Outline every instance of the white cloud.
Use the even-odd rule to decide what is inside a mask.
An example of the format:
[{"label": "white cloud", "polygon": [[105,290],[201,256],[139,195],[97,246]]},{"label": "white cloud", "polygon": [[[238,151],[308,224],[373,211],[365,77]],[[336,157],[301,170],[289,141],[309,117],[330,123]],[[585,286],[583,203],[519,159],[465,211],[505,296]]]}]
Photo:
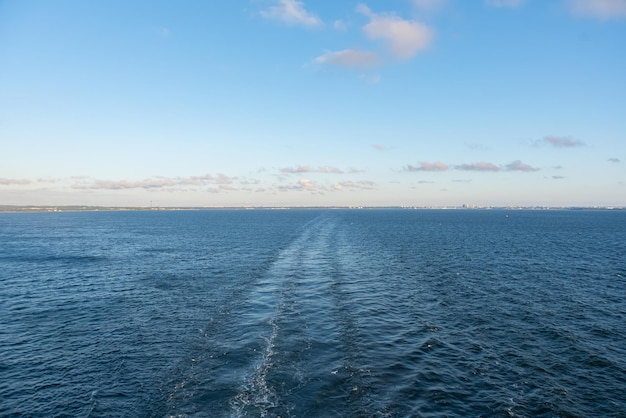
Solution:
[{"label": "white cloud", "polygon": [[231,184],[219,184],[218,186],[220,191],[235,191],[240,190]]},{"label": "white cloud", "polygon": [[626,18],[626,0],[569,0],[569,4],[571,12],[576,15],[591,17],[602,19],[621,18]]},{"label": "white cloud", "polygon": [[327,64],[340,67],[349,68],[367,68],[376,66],[380,64],[380,59],[376,53],[369,51],[349,49],[339,51],[329,52],[317,57],[314,61],[321,64]]},{"label": "white cloud", "polygon": [[298,185],[303,189],[311,191],[314,191],[318,189],[318,186],[312,181],[308,179],[303,178],[298,181]]},{"label": "white cloud", "polygon": [[549,144],[555,147],[562,148],[579,147],[586,145],[582,141],[570,138],[571,137],[566,137],[546,136],[541,142]]},{"label": "white cloud", "polygon": [[344,21],[340,20],[335,20],[333,23],[333,28],[336,30],[344,32],[348,30],[347,24]]},{"label": "white cloud", "polygon": [[20,179],[4,178],[0,178],[0,185],[24,185],[32,183],[32,181],[25,179]]},{"label": "white cloud", "polygon": [[332,190],[339,191],[344,189],[353,190],[373,190],[375,187],[375,183],[371,181],[343,181],[345,182],[340,182],[332,186]]},{"label": "white cloud", "polygon": [[295,167],[286,167],[279,170],[283,173],[289,174],[316,173],[325,173],[342,174],[343,172],[342,170],[336,167],[332,166],[320,166],[316,168],[307,166],[297,166]]},{"label": "white cloud", "polygon": [[514,8],[518,7],[523,4],[526,0],[485,0],[485,3],[490,6],[501,8],[506,7],[510,8]]},{"label": "white cloud", "polygon": [[221,174],[216,177],[207,174],[202,176],[180,177],[161,177],[149,178],[141,180],[101,180],[81,179],[80,182],[72,185],[72,189],[97,190],[119,190],[134,189],[157,190],[182,190],[192,186],[199,186],[211,184],[218,185],[221,190],[232,190],[234,186],[232,186],[237,177],[231,177]]},{"label": "white cloud", "polygon": [[478,163],[463,164],[455,166],[456,169],[466,171],[480,171],[495,172],[500,171],[500,167],[499,167],[494,164],[487,162],[476,162]]},{"label": "white cloud", "polygon": [[317,16],[307,11],[302,2],[295,0],[278,0],[278,4],[260,12],[261,16],[270,19],[277,20],[290,25],[300,25],[310,27],[314,27],[321,26],[323,23]]},{"label": "white cloud", "polygon": [[446,171],[449,167],[444,163],[439,161],[434,163],[426,162],[421,162],[419,166],[408,165],[405,169],[410,172],[421,171]]},{"label": "white cloud", "polygon": [[506,167],[505,167],[507,171],[518,171],[527,172],[538,171],[539,169],[531,166],[527,164],[523,163],[519,160],[516,160],[506,165]]},{"label": "white cloud", "polygon": [[375,40],[382,40],[386,42],[393,56],[398,59],[408,59],[413,57],[420,51],[426,49],[432,41],[434,34],[432,30],[421,23],[402,19],[393,14],[379,14],[372,12],[365,4],[360,4],[357,8],[358,12],[370,18],[370,22],[363,27],[363,30],[370,39]]}]

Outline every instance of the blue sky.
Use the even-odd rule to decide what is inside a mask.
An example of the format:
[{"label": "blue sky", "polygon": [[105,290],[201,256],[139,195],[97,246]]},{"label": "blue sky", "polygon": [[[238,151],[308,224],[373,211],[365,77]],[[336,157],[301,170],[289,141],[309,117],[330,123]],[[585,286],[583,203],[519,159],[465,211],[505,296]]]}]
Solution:
[{"label": "blue sky", "polygon": [[0,204],[37,205],[237,206],[384,205],[626,205],[626,0],[373,0],[364,2],[307,0],[154,1],[0,0]]}]

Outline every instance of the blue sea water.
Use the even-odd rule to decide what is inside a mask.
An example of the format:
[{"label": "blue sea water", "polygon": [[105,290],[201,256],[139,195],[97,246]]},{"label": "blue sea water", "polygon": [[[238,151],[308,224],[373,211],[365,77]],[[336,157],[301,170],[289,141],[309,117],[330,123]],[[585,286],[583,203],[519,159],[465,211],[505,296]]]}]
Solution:
[{"label": "blue sea water", "polygon": [[0,417],[564,417],[626,417],[626,211],[447,211],[377,210],[238,210],[45,213],[0,214]]}]

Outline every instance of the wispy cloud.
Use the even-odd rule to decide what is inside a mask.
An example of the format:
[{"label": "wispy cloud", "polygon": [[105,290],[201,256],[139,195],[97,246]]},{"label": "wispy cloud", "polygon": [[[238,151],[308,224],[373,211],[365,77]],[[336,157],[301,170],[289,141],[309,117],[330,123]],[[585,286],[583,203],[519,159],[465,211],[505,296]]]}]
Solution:
[{"label": "wispy cloud", "polygon": [[61,178],[57,178],[47,177],[45,178],[38,178],[37,181],[39,183],[58,183],[62,181],[62,179]]},{"label": "wispy cloud", "polygon": [[223,185],[228,184],[232,184],[234,180],[237,180],[237,177],[230,177],[220,173],[214,178],[209,175],[206,178],[207,181],[212,181],[217,184]]},{"label": "wispy cloud", "polygon": [[565,177],[563,176],[558,175],[554,175],[553,177],[552,175],[552,179],[558,180],[565,179]]},{"label": "wispy cloud", "polygon": [[360,74],[359,79],[363,82],[367,84],[374,85],[379,83],[382,77],[378,74]]},{"label": "wispy cloud", "polygon": [[[515,171],[528,172],[537,171],[540,169],[524,163],[520,160],[516,160],[503,166],[487,162],[466,163],[453,166],[454,170],[467,171],[494,172],[504,171]],[[448,165],[439,161],[434,163],[426,162],[420,162],[418,166],[410,165],[405,166],[403,170],[410,172],[437,172],[446,171],[450,169]]]},{"label": "wispy cloud", "polygon": [[420,51],[426,49],[430,44],[434,37],[434,32],[424,24],[413,20],[406,20],[399,17],[392,13],[382,14],[374,13],[365,4],[361,4],[356,7],[358,12],[370,18],[370,22],[362,28],[366,35],[373,40],[382,40],[386,44],[394,58],[399,59],[408,59],[413,57]]},{"label": "wispy cloud", "polygon": [[323,54],[315,58],[314,61],[319,64],[325,64],[347,68],[369,68],[377,66],[381,64],[381,60],[377,54],[371,51],[352,49],[345,49],[338,51],[331,51]]},{"label": "wispy cloud", "polygon": [[428,162],[420,162],[418,166],[408,165],[405,168],[405,170],[410,172],[423,171],[444,171],[448,170],[448,166],[442,162],[436,162],[432,163]]},{"label": "wispy cloud", "polygon": [[302,188],[306,190],[312,191],[318,189],[318,186],[312,181],[308,179],[303,179],[298,180],[298,185]]},{"label": "wispy cloud", "polygon": [[319,185],[313,181],[309,179],[305,178],[300,178],[296,183],[288,184],[283,184],[276,187],[279,192],[300,191],[319,192],[324,192],[325,188]]},{"label": "wispy cloud", "polygon": [[525,1],[526,0],[485,0],[485,3],[490,6],[501,8],[516,8],[522,5]]},{"label": "wispy cloud", "polygon": [[323,25],[323,22],[314,14],[306,10],[302,2],[295,0],[278,0],[276,5],[260,12],[261,16],[265,18],[279,21],[289,25],[299,25],[307,27],[318,27]]},{"label": "wispy cloud", "polygon": [[440,10],[445,4],[447,0],[412,0],[413,5],[420,11],[428,12],[432,12]]},{"label": "wispy cloud", "polygon": [[216,185],[219,190],[231,190],[235,188],[233,184],[237,177],[230,177],[223,174],[219,174],[215,176],[207,174],[202,176],[178,177],[157,177],[140,180],[102,180],[82,179],[77,183],[74,184],[70,187],[74,189],[95,190],[120,190],[133,189],[156,190],[160,189],[165,190],[181,190],[191,186],[197,186]]},{"label": "wispy cloud", "polygon": [[455,166],[456,169],[464,171],[475,171],[492,172],[496,172],[502,170],[498,166],[488,162],[476,162],[478,163],[462,164]]},{"label": "wispy cloud", "polygon": [[375,183],[371,181],[343,181],[345,182],[340,182],[333,185],[332,188],[333,190],[338,191],[346,189],[351,190],[373,190],[375,187]]},{"label": "wispy cloud", "polygon": [[539,169],[523,163],[519,160],[516,160],[506,165],[505,168],[508,171],[518,171],[527,172],[538,171]]},{"label": "wispy cloud", "polygon": [[338,31],[345,32],[348,30],[348,27],[346,23],[342,20],[338,19],[333,22],[333,28]]},{"label": "wispy cloud", "polygon": [[558,148],[563,148],[580,147],[585,145],[585,143],[579,140],[568,137],[548,136],[540,140],[539,143],[548,144]]},{"label": "wispy cloud", "polygon": [[301,166],[294,167],[288,167],[280,169],[281,172],[287,174],[292,174],[315,173],[325,173],[342,174],[343,172],[342,170],[336,167],[332,166],[321,166],[317,167]]},{"label": "wispy cloud", "polygon": [[569,0],[568,3],[572,13],[579,16],[596,18],[601,19],[626,18],[626,0]]},{"label": "wispy cloud", "polygon": [[465,143],[465,146],[469,149],[473,151],[481,151],[486,150],[489,148],[487,146],[477,143]]},{"label": "wispy cloud", "polygon": [[619,163],[621,160],[618,158],[609,158],[608,161],[614,163]]},{"label": "wispy cloud", "polygon": [[0,185],[24,185],[32,183],[32,180],[22,179],[4,178],[0,178]]},{"label": "wispy cloud", "polygon": [[120,180],[96,180],[90,183],[72,185],[72,188],[77,189],[90,189],[95,190],[102,189],[113,190],[136,189],[149,189],[166,188],[176,186],[176,182],[170,179],[145,179],[140,181]]},{"label": "wispy cloud", "polygon": [[379,151],[383,151],[387,150],[387,147],[381,144],[372,144],[372,147],[377,150]]}]

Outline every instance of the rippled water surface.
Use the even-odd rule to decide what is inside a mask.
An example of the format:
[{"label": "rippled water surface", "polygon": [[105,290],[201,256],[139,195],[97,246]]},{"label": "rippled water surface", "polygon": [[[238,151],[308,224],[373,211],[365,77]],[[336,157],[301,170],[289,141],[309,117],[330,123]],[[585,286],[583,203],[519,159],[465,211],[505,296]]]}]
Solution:
[{"label": "rippled water surface", "polygon": [[464,211],[350,210],[210,211],[34,213],[0,214],[0,416],[63,417],[566,417],[626,417],[626,211]]}]

